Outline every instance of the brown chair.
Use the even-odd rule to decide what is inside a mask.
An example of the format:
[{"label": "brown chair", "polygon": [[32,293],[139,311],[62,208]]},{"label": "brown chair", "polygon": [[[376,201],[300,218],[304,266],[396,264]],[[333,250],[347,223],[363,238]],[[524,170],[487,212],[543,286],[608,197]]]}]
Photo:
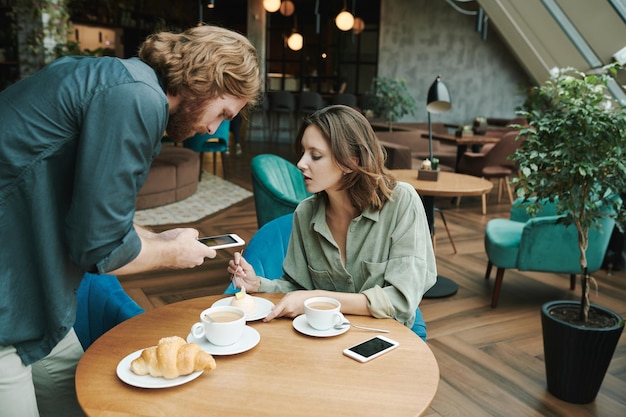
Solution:
[{"label": "brown chair", "polygon": [[[516,130],[505,133],[498,142],[489,146],[485,145],[480,152],[466,152],[461,158],[457,168],[457,172],[484,178],[489,180],[498,179],[498,202],[500,202],[503,191],[506,191],[511,205],[513,202],[513,195],[509,184],[510,180],[510,176],[517,172],[518,168],[515,162],[508,158],[512,155],[523,142],[523,138],[517,139],[519,132]],[[486,195],[482,195],[483,207],[486,207]],[[457,201],[457,207],[460,203],[460,197]]]}]

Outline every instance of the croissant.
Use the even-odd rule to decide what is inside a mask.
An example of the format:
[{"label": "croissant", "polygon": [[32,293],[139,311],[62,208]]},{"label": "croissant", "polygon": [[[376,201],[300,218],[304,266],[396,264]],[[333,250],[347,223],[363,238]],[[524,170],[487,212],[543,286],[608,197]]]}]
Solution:
[{"label": "croissant", "polygon": [[171,379],[203,370],[210,371],[216,367],[216,363],[212,355],[202,350],[198,344],[194,343],[188,343],[180,337],[176,336],[161,338],[156,346],[150,347],[143,350],[140,356],[132,361],[130,366],[131,371],[138,375],[145,375],[149,374],[154,377],[162,377],[166,379]]}]

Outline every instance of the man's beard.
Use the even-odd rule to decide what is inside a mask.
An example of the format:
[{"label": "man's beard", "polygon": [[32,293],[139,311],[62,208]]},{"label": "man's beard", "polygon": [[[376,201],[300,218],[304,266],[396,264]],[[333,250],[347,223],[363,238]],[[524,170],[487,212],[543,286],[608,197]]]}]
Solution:
[{"label": "man's beard", "polygon": [[200,119],[205,107],[206,100],[190,99],[183,98],[179,104],[176,112],[171,114],[170,114],[167,127],[167,136],[175,142],[181,142],[197,133],[195,127]]}]

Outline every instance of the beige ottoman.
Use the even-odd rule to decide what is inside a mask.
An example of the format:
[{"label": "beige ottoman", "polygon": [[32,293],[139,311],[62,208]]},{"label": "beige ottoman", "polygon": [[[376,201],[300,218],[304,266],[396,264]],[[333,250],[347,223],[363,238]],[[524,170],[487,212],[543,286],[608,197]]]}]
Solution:
[{"label": "beige ottoman", "polygon": [[164,145],[158,157],[154,160],[142,189],[139,191],[136,202],[136,209],[140,210],[159,206],[176,202],[192,195],[196,192],[198,184],[199,158],[197,153],[189,149],[168,145]]}]

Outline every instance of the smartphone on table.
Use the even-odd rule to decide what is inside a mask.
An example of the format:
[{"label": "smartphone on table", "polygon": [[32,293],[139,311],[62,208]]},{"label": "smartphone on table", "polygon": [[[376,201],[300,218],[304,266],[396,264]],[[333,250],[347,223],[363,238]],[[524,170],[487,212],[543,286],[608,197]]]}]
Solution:
[{"label": "smartphone on table", "polygon": [[241,237],[236,234],[225,234],[223,235],[211,236],[198,238],[198,241],[214,249],[220,249],[241,246],[245,245],[245,241]]},{"label": "smartphone on table", "polygon": [[360,362],[367,362],[392,350],[399,346],[399,343],[386,337],[378,335],[358,344],[354,345],[343,350],[344,355],[345,355]]}]

